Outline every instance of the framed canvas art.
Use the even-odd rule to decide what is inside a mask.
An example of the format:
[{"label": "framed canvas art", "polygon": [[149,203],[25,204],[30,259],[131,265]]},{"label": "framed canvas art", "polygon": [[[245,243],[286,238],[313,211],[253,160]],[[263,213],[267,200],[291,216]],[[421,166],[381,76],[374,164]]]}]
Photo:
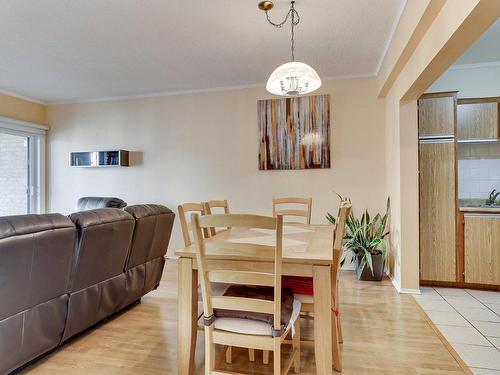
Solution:
[{"label": "framed canvas art", "polygon": [[325,95],[314,96],[260,100],[258,102],[259,156],[259,170],[282,170],[297,169],[330,168],[330,95]]}]

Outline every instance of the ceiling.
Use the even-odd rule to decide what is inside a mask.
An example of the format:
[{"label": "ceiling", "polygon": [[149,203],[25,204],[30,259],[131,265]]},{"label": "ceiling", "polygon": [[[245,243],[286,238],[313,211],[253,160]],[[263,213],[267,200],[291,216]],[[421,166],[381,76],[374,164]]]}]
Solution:
[{"label": "ceiling", "polygon": [[500,20],[497,20],[460,58],[456,61],[454,65],[473,64],[500,62]]},{"label": "ceiling", "polygon": [[[276,29],[267,23],[264,13],[257,8],[258,0],[1,0],[0,13],[0,90],[50,103],[139,96],[263,84],[273,69],[289,60],[290,26]],[[296,29],[296,59],[314,67],[322,78],[375,75],[406,0],[298,0],[295,5],[301,16],[301,22]],[[277,0],[270,14],[272,21],[281,21],[289,6],[289,1]]]}]

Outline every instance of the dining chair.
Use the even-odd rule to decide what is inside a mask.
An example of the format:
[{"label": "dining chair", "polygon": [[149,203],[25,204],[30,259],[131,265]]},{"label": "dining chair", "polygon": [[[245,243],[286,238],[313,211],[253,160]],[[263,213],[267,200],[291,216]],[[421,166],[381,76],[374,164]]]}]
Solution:
[{"label": "dining chair", "polygon": [[[215,355],[215,345],[232,346],[273,351],[273,375],[287,374],[293,366],[294,373],[300,372],[300,326],[298,317],[300,313],[300,301],[286,294],[290,294],[290,289],[282,290],[281,284],[282,274],[283,219],[281,215],[272,217],[244,214],[220,214],[200,216],[193,213],[192,219],[196,248],[196,254],[203,301],[203,317],[205,336],[205,375],[227,373],[216,370]],[[276,242],[274,246],[249,243],[216,242],[216,237],[208,240],[203,237],[202,229],[211,227],[250,228],[274,230]],[[273,272],[255,271],[242,271],[230,263],[220,268],[206,260],[211,254],[224,255],[238,254],[257,261],[266,261],[273,264]],[[289,333],[292,333],[292,351],[282,371],[281,366],[281,346]],[[229,289],[221,296],[213,296],[211,283],[228,283]]]},{"label": "dining chair", "polygon": [[[184,241],[186,247],[190,246],[192,242],[190,234],[192,231],[192,223],[187,221],[186,214],[195,212],[203,215],[211,213],[211,209],[220,207],[223,208],[225,213],[229,213],[229,206],[227,200],[221,201],[212,200],[212,201],[197,203],[185,203],[178,206],[178,209]],[[216,294],[222,294],[227,290],[227,286],[222,283],[214,283],[213,288]],[[215,228],[203,228],[204,237],[207,238],[216,234]],[[226,362],[230,364],[232,361],[232,348],[230,345],[226,350]],[[253,362],[255,359],[255,354],[254,349],[249,349],[249,360]]]},{"label": "dining chair", "polygon": [[[229,204],[227,200],[209,200],[211,201],[204,202],[205,213],[208,215],[212,214],[214,209],[222,209],[225,214],[229,214],[230,212],[229,208]],[[214,236],[217,232],[216,228],[209,228],[210,236]]]},{"label": "dining chair", "polygon": [[[284,216],[303,217],[305,218],[305,224],[311,224],[311,218],[312,198],[290,197],[284,197],[280,198],[273,198],[273,217],[279,214]],[[306,205],[305,209],[279,209],[279,205]]]},{"label": "dining chair", "polygon": [[[342,361],[339,344],[343,342],[339,304],[339,285],[341,261],[343,252],[343,241],[345,234],[347,219],[350,213],[352,205],[348,198],[343,198],[340,204],[336,222],[336,226],[334,234],[333,249],[332,255],[333,259],[331,272],[332,286],[332,351],[334,367],[336,371],[342,371]],[[299,277],[283,276],[283,286],[291,288],[294,292],[296,296],[301,302],[301,313],[309,314],[314,313],[313,280],[309,277]],[[303,344],[311,344],[311,341],[303,341]],[[304,318],[308,319],[311,317],[305,314]]]},{"label": "dining chair", "polygon": [[[205,207],[204,203],[183,203],[178,206],[178,211],[184,242],[185,247],[191,246],[192,242],[190,234],[192,227],[192,223],[187,221],[186,216],[188,214],[197,213],[203,215],[205,214]],[[205,238],[209,236],[209,232],[208,229],[204,231]]]}]

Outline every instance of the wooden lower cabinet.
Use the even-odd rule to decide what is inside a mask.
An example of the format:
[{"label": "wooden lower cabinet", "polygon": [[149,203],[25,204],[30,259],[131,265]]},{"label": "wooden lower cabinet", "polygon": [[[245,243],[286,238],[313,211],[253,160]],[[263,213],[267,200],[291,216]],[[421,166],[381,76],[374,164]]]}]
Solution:
[{"label": "wooden lower cabinet", "polygon": [[420,211],[420,279],[426,281],[437,281],[452,282],[456,281],[456,224],[455,217],[456,213],[455,164],[455,143],[452,141],[435,142],[421,141],[419,148],[419,171],[420,187],[419,191]]},{"label": "wooden lower cabinet", "polygon": [[464,235],[465,269],[465,282],[472,283],[492,285],[500,285],[500,214],[464,214]]}]

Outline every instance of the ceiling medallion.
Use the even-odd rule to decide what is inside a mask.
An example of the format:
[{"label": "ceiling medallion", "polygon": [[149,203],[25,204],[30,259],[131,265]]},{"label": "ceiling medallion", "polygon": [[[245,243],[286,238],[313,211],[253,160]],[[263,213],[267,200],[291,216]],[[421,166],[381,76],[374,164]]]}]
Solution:
[{"label": "ceiling medallion", "polygon": [[268,22],[276,28],[281,28],[290,18],[291,22],[291,61],[280,66],[272,72],[267,82],[266,87],[267,91],[273,94],[283,96],[298,96],[310,93],[318,89],[321,85],[321,79],[315,70],[307,64],[301,62],[295,61],[294,46],[294,28],[300,23],[300,17],[298,13],[295,9],[295,1],[291,1],[291,6],[283,21],[276,23],[272,22],[268,12],[273,8],[274,4],[270,1],[261,1],[258,5],[259,9],[265,11]]}]

